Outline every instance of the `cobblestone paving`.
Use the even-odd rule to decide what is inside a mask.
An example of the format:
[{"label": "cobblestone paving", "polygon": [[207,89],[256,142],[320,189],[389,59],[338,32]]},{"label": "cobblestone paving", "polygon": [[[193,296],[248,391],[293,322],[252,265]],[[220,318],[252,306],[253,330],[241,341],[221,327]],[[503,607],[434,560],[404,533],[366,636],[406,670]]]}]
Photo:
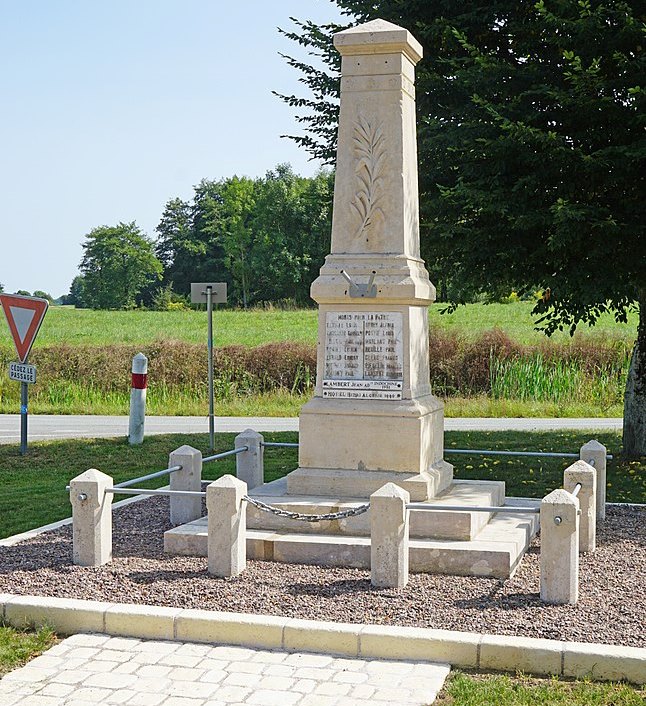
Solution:
[{"label": "cobblestone paving", "polygon": [[321,654],[280,652],[234,647],[110,637],[105,635],[76,635],[66,639],[22,668],[10,673],[0,680],[0,706],[93,706],[97,704],[125,704],[129,706],[221,706],[229,705],[278,706],[376,706],[388,703],[392,706],[423,706],[433,702],[449,671],[449,665],[409,662],[342,658]]}]

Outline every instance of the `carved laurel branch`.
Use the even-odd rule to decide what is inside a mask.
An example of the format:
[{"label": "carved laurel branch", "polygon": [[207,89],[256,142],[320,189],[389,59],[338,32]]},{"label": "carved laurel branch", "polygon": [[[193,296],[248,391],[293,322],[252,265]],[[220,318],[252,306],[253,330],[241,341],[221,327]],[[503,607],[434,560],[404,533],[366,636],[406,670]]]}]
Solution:
[{"label": "carved laurel branch", "polygon": [[383,180],[382,176],[383,164],[385,157],[385,140],[381,126],[371,123],[360,114],[354,124],[353,146],[356,159],[355,171],[357,179],[357,191],[351,203],[352,207],[358,215],[361,221],[355,237],[359,237],[373,222],[374,217],[378,212],[383,216],[382,210],[377,206],[383,196],[380,192],[380,185]]}]

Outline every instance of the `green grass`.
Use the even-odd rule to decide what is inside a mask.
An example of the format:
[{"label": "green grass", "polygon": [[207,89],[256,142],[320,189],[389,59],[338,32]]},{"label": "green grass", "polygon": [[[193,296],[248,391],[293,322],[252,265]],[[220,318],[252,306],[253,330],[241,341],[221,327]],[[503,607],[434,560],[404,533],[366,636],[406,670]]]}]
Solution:
[{"label": "green grass", "polygon": [[55,635],[50,629],[43,627],[36,630],[18,630],[0,624],[0,677],[12,670],[21,666],[31,659],[48,649],[57,641]]},{"label": "green grass", "polygon": [[629,706],[643,706],[646,695],[645,690],[625,684],[582,681],[572,681],[531,677],[500,675],[470,675],[455,671],[450,676],[435,703],[439,706]]},{"label": "green grass", "polygon": [[[0,538],[68,517],[70,513],[69,498],[65,487],[73,477],[93,466],[111,476],[118,482],[167,467],[169,452],[185,443],[207,452],[207,434],[195,435],[164,435],[147,437],[142,446],[130,447],[124,439],[71,440],[33,443],[26,457],[20,456],[16,445],[0,445],[0,482],[4,491],[0,496]],[[507,495],[541,497],[562,484],[563,469],[572,461],[567,459],[531,459],[520,457],[500,457],[460,456],[447,453],[446,458],[455,465],[455,477],[503,480],[507,483]],[[457,448],[562,451],[577,453],[580,446],[592,437],[589,433],[571,432],[523,433],[519,432],[446,432],[446,449]],[[616,457],[608,466],[608,501],[646,502],[646,460],[627,462]],[[265,452],[265,478],[270,481],[297,468],[297,449],[271,448]],[[225,473],[235,473],[235,459],[231,457],[206,465],[203,476],[214,479]],[[614,455],[620,451],[620,436],[614,432],[595,435]],[[223,451],[233,447],[234,434],[217,434],[216,451]],[[297,433],[272,433],[264,435],[266,440],[283,441],[297,441]],[[166,483],[168,479],[160,478],[146,483],[144,487],[157,487]]]},{"label": "green grass", "polygon": [[[85,345],[97,345],[119,343],[143,344],[163,339],[199,343],[206,342],[206,313],[191,310],[171,312],[133,311],[102,311],[82,310],[66,307],[50,307],[37,338],[36,347],[62,343]],[[231,344],[258,345],[269,342],[288,341],[316,342],[317,314],[315,309],[289,311],[275,310],[217,310],[214,315],[214,342],[219,346]],[[511,304],[472,304],[461,307],[453,314],[440,315],[441,304],[432,306],[429,311],[429,325],[451,331],[458,331],[472,337],[495,327],[500,328],[520,343],[531,343],[543,339],[543,335],[535,331],[531,313],[532,302],[518,302]],[[635,339],[638,314],[631,313],[628,324],[617,324],[612,317],[604,315],[594,328],[580,327],[582,332],[591,332],[602,337]],[[0,346],[12,345],[7,325],[1,325],[0,330]],[[564,333],[555,335],[558,340],[570,338]]]},{"label": "green grass", "polygon": [[[482,395],[474,397],[450,397],[445,400],[445,417],[559,417],[568,418],[591,417],[621,417],[623,413],[623,403],[602,406],[591,402],[562,401],[558,402],[529,400],[493,399]],[[129,393],[106,392],[76,383],[49,385],[46,397],[30,398],[29,410],[33,414],[129,415]],[[226,399],[216,398],[216,416],[239,416],[296,417],[311,395],[292,394],[285,390],[279,390],[271,393],[235,396]],[[148,390],[146,411],[148,415],[175,416],[206,416],[208,412],[208,402],[204,394],[199,394],[194,391],[160,391],[151,386]],[[19,412],[19,387],[16,383],[15,390],[9,384],[0,399],[0,413],[15,414]]]},{"label": "green grass", "polygon": [[582,367],[579,360],[548,360],[540,353],[527,357],[501,360],[491,356],[491,397],[495,400],[513,400],[521,402],[530,402],[538,400],[559,405],[583,403],[591,408],[597,408],[603,416],[608,416],[607,410],[622,404],[624,394],[629,362],[627,358],[618,359],[613,366],[602,370],[596,370],[593,379]]},{"label": "green grass", "polygon": [[[0,482],[4,490],[0,497],[0,537],[5,537],[65,518],[70,516],[69,494],[64,489],[72,478],[90,468],[97,468],[114,478],[115,483],[168,467],[169,452],[187,443],[208,455],[208,434],[194,435],[164,435],[147,437],[141,446],[130,446],[125,439],[70,440],[32,443],[26,456],[21,457],[16,445],[0,445]],[[273,449],[265,458],[265,474],[268,481],[281,476],[296,467],[295,454],[292,449]],[[235,473],[235,457],[231,457],[205,465],[203,477],[215,479],[226,473]],[[216,434],[216,452],[232,449],[234,445],[234,434]],[[154,488],[168,483],[167,476],[144,483],[143,487]],[[281,434],[280,439],[296,440],[296,434],[287,435]],[[267,434],[266,438],[271,441],[276,435]]]}]

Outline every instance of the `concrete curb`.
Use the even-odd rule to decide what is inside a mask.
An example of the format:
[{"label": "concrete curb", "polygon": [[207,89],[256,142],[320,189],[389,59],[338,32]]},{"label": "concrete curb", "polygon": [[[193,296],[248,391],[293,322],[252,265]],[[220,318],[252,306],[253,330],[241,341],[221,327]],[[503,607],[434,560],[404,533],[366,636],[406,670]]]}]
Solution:
[{"label": "concrete curb", "polygon": [[142,638],[215,643],[298,652],[321,652],[363,658],[441,662],[464,668],[532,673],[615,681],[624,680],[639,684],[646,683],[646,649],[593,643],[580,643],[522,637],[467,633],[435,629],[323,622],[272,616],[89,601],[62,598],[0,594],[0,619],[16,627],[45,624],[62,633],[94,632]]}]

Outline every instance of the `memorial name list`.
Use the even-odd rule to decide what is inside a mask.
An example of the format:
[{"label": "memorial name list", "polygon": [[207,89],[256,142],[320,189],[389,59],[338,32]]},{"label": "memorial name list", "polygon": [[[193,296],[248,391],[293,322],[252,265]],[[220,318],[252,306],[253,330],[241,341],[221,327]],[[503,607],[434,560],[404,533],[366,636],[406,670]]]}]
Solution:
[{"label": "memorial name list", "polygon": [[403,331],[402,314],[398,312],[326,312],[326,325],[323,391],[323,397],[366,399],[402,399],[403,379]]}]

